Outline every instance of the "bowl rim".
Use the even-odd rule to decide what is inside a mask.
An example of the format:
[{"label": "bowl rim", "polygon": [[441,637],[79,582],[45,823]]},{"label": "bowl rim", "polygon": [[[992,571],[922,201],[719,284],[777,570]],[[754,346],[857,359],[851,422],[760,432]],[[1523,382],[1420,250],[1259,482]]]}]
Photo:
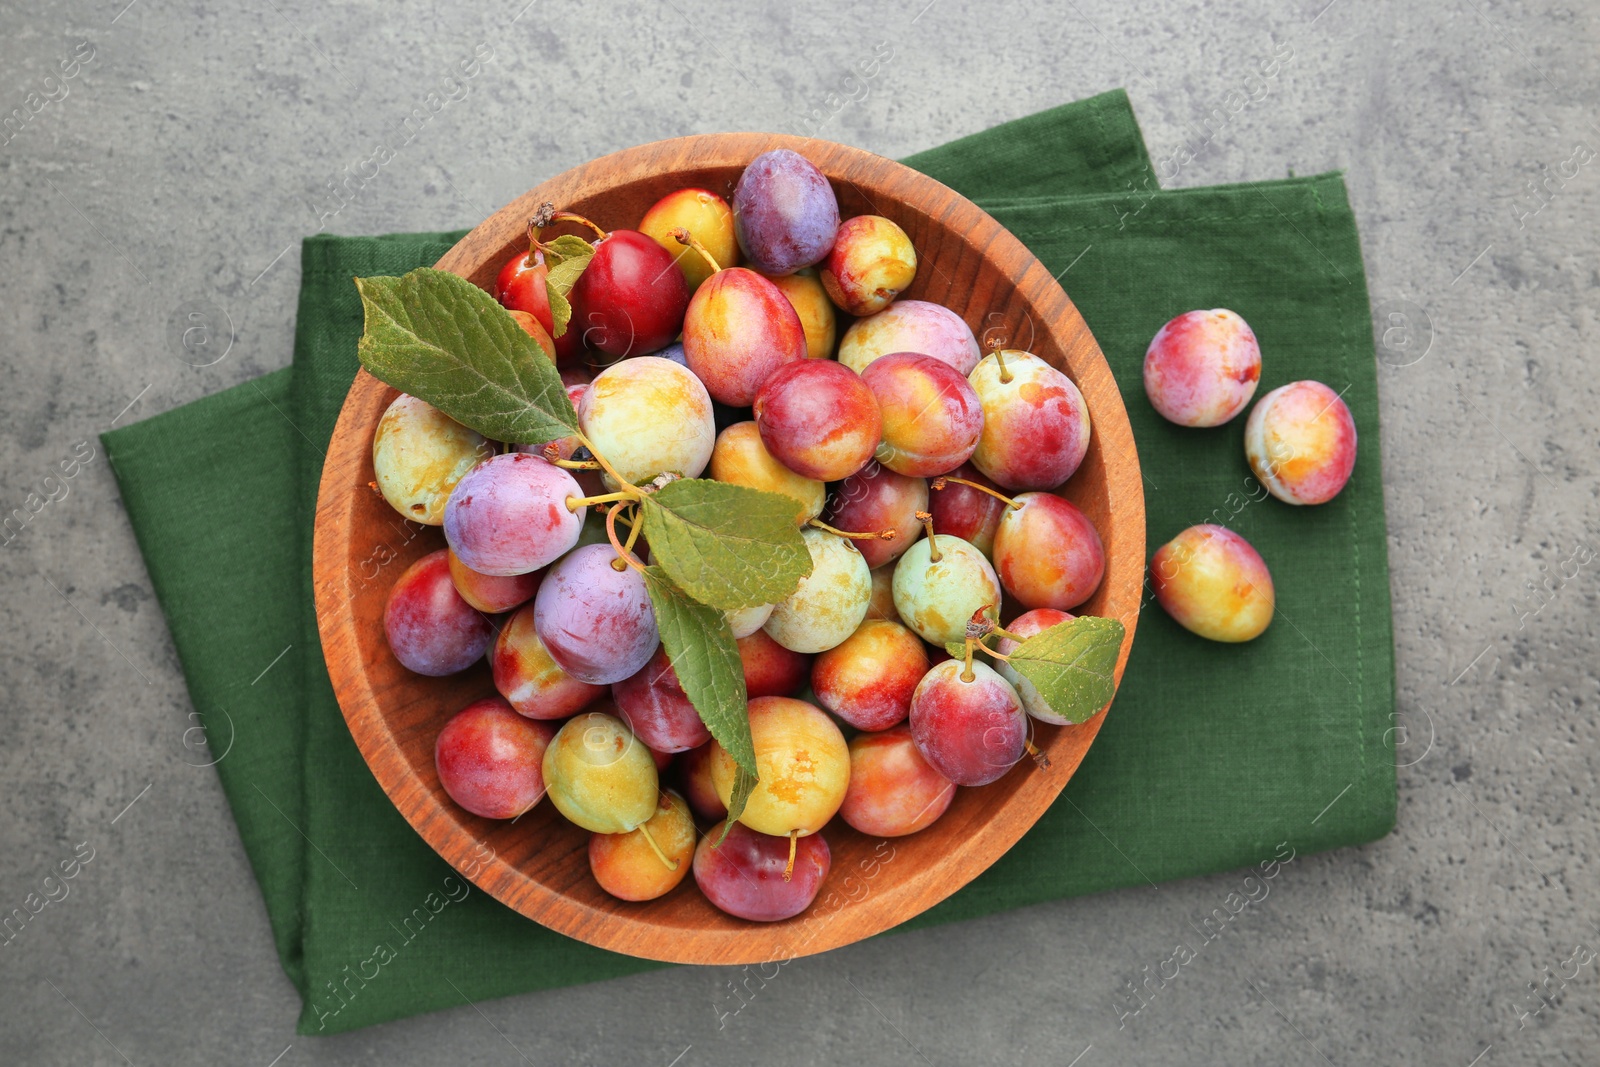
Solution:
[{"label": "bowl rim", "polygon": [[[607,911],[550,887],[497,853],[485,861],[482,841],[464,828],[446,795],[418,781],[366,675],[356,634],[354,575],[347,566],[353,533],[352,512],[362,461],[370,462],[370,425],[397,391],[359,369],[341,409],[319,482],[313,545],[313,577],[319,635],[336,698],[363,758],[386,795],[422,838],[457,871],[476,870],[468,879],[507,906],[555,931],[605,949],[668,962],[740,965],[815,954],[891,929],[947,898],[987,869],[1033,826],[1064,788],[1098,733],[1110,703],[1074,730],[1083,744],[1076,756],[1030,772],[1005,805],[1018,810],[1006,826],[959,841],[943,862],[922,869],[831,914],[821,925],[808,920],[823,899],[784,923],[741,923],[735,929],[672,930],[672,936],[649,935]],[[772,148],[792,148],[817,164],[833,183],[849,183],[871,204],[857,177],[944,199],[936,218],[987,257],[1022,264],[1011,280],[1016,294],[1064,351],[1079,349],[1088,362],[1072,374],[1093,411],[1093,430],[1104,453],[1107,508],[1124,540],[1114,587],[1110,546],[1107,552],[1105,616],[1120,618],[1126,630],[1114,673],[1119,687],[1134,638],[1143,586],[1145,523],[1142,477],[1128,417],[1109,365],[1083,318],[1057,281],[1021,241],[969,199],[903,164],[839,143],[779,134],[722,132],[654,141],[593,159],[541,183],[477,224],[435,266],[490,285],[508,244],[506,234],[521,232],[527,219],[543,201],[566,202],[661,175],[664,156],[705,168],[738,167]],[[773,944],[790,944],[784,926],[813,925],[801,950],[774,954]],[[1045,752],[1061,738],[1061,728],[1049,728]]]}]

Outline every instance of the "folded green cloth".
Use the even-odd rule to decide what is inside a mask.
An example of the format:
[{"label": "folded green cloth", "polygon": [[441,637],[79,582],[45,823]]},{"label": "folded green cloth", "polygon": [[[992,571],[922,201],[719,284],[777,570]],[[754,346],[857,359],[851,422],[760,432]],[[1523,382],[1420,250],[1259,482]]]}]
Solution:
[{"label": "folded green cloth", "polygon": [[[1384,835],[1394,823],[1393,661],[1372,338],[1357,232],[1339,176],[1174,192],[1159,192],[1126,96],[1119,91],[1003,125],[906,161],[981,203],[1055,271],[1094,331],[1122,386],[1144,466],[1151,550],[1192,522],[1223,522],[1255,543],[1273,570],[1281,613],[1263,637],[1242,647],[1207,643],[1178,628],[1158,608],[1144,612],[1122,689],[1091,753],[1058,802],[1018,845],[973,884],[907,926],[961,919],[1044,900],[1232,868],[1274,857],[1363,842]],[[320,655],[310,589],[311,522],[323,452],[354,371],[361,315],[351,276],[398,273],[436,261],[459,233],[306,240],[294,365],[103,438],[236,819],[261,888],[284,967],[304,998],[301,1033],[328,1033],[480,999],[626,974],[659,965],[594,949],[523,919],[453,873],[410,829],[372,779],[344,725]],[[1357,422],[1361,452],[1350,487],[1327,506],[1297,509],[1266,498],[1242,459],[1242,418],[1219,430],[1181,430],[1156,416],[1141,392],[1143,348],[1164,320],[1186,309],[1228,306],[1252,323],[1264,351],[1262,390],[1310,376],[1341,390]],[[408,536],[397,519],[390,548]]]}]

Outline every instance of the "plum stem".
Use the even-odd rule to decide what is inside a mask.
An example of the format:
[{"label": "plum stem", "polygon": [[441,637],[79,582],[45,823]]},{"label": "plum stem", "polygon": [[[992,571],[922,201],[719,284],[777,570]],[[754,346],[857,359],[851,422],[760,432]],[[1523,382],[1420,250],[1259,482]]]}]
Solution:
[{"label": "plum stem", "polygon": [[562,221],[572,222],[588,227],[596,233],[598,239],[602,240],[609,236],[608,232],[589,219],[570,211],[553,211],[548,218],[551,223]]},{"label": "plum stem", "polygon": [[678,870],[679,862],[668,858],[650,833],[646,824],[641,823],[637,828],[654,853],[668,869],[674,871]]},{"label": "plum stem", "polygon": [[567,496],[566,503],[569,511],[575,512],[581,507],[604,504],[619,501],[636,499],[635,495],[626,491],[620,491],[611,493],[585,497]]},{"label": "plum stem", "polygon": [[930,511],[917,511],[914,516],[925,528],[929,544],[929,562],[940,562],[943,557],[938,547],[933,526],[933,517]]},{"label": "plum stem", "polygon": [[975,648],[981,646],[980,640],[971,636],[966,636],[965,641],[964,667],[960,677],[961,681],[970,683],[976,680],[976,676],[973,667]]},{"label": "plum stem", "polygon": [[991,632],[1001,637],[1010,639],[1020,644],[1027,639],[1025,636],[1005,629],[997,625],[993,625]]},{"label": "plum stem", "polygon": [[1014,378],[1006,365],[1002,349],[997,348],[993,351],[999,370],[999,381],[1003,384],[1009,384]]},{"label": "plum stem", "polygon": [[783,875],[783,879],[786,883],[791,880],[797,854],[797,842],[800,831],[794,828],[789,835],[789,853],[787,863]]},{"label": "plum stem", "polygon": [[1037,766],[1042,769],[1047,768],[1052,764],[1049,757],[1033,743],[1031,739],[1025,739],[1025,748]]},{"label": "plum stem", "polygon": [[[630,531],[624,546],[624,554],[631,553],[642,530],[643,522],[638,520],[637,516],[630,511],[629,525]],[[620,508],[628,505],[619,505]]]},{"label": "plum stem", "polygon": [[965,631],[967,637],[981,639],[994,632],[997,624],[988,616],[994,610],[995,605],[991,603],[983,606],[974,611],[966,624]]},{"label": "plum stem", "polygon": [[877,540],[892,541],[898,537],[898,531],[892,528],[880,531],[854,532],[848,532],[840,530],[818,519],[809,519],[809,525],[850,540]]},{"label": "plum stem", "polygon": [[995,498],[1005,503],[1013,510],[1018,510],[1022,505],[1018,501],[980,483],[963,478],[950,475],[944,475],[936,478],[930,483],[930,488],[934,490],[944,490],[950,482],[962,485],[978,490]]},{"label": "plum stem", "polygon": [[539,236],[543,226],[548,224],[548,217],[553,208],[553,203],[545,202],[528,220],[526,230],[530,254],[540,251],[541,246]]},{"label": "plum stem", "polygon": [[699,254],[707,263],[711,267],[712,273],[717,273],[722,269],[719,263],[704,246],[700,241],[693,237],[687,229],[680,227],[672,230],[671,234],[678,243],[686,246]]},{"label": "plum stem", "polygon": [[622,545],[617,534],[615,526],[617,514],[623,505],[617,504],[607,510],[606,529],[608,539],[617,553],[617,558],[612,561],[612,565],[615,570],[621,572],[626,566],[631,566],[642,574],[646,573],[646,568]]},{"label": "plum stem", "polygon": [[601,470],[599,462],[592,460],[576,460],[563,458],[556,443],[552,442],[545,445],[541,454],[545,460],[555,466],[575,470]]}]

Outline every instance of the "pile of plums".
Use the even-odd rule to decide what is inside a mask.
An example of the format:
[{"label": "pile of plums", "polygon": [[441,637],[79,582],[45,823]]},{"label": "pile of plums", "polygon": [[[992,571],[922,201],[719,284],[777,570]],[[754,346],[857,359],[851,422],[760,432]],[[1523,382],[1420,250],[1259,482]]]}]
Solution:
[{"label": "pile of plums", "polygon": [[[946,811],[958,786],[981,786],[1002,776],[1029,751],[1030,718],[1064,723],[1005,662],[950,658],[979,612],[1007,620],[999,651],[1072,615],[1099,587],[1106,562],[1100,538],[1087,516],[1058,492],[1082,463],[1092,432],[1086,402],[1069,376],[1028,351],[981,351],[969,324],[942,305],[897,297],[916,277],[918,256],[900,225],[873,214],[843,220],[830,182],[799,153],[776,149],[748,164],[729,202],[708,189],[685,188],[660,199],[632,229],[609,230],[560,211],[549,217],[595,230],[594,255],[569,291],[571,322],[551,347],[585,438],[505,448],[404,394],[382,416],[372,445],[377,487],[404,517],[442,527],[448,546],[416,561],[394,584],[383,619],[391,651],[406,668],[430,676],[463,670],[487,655],[498,695],[473,702],[445,722],[435,747],[439,782],[459,806],[488,819],[515,819],[547,795],[564,817],[590,832],[590,867],[602,888],[626,901],[670,893],[690,872],[711,903],[736,917],[771,921],[796,915],[811,903],[831,864],[824,830],[836,816],[865,835],[897,836],[924,830]],[[789,496],[813,570],[783,602],[728,614],[742,663],[759,783],[724,836],[736,765],[702,724],[662,646],[638,562],[649,547],[610,510],[623,483],[644,484],[661,476],[703,477]],[[542,226],[498,274],[497,298],[537,339],[555,331]]]},{"label": "pile of plums", "polygon": [[[1221,308],[1186,312],[1163,324],[1147,348],[1142,381],[1153,408],[1171,423],[1200,430],[1223,426],[1241,413],[1253,397],[1261,377],[1262,357],[1257,335],[1238,313]],[[1276,611],[1276,592],[1265,560],[1243,536],[1217,522],[1189,526],[1155,552],[1150,564],[1150,581],[1157,601],[1176,622],[1201,637],[1229,644],[1253,640],[1265,631]],[[1346,485],[1356,464],[1357,436],[1353,418],[1340,393],[1320,382],[1300,379],[1274,389],[1256,403],[1245,422],[1244,445],[1247,462],[1266,493],[1290,505],[1318,505],[1332,500]]]}]

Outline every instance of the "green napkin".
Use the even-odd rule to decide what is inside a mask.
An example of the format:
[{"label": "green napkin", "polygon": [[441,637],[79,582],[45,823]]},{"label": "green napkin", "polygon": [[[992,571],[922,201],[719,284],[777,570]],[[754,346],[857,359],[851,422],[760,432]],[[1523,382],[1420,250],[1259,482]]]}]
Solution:
[{"label": "green napkin", "polygon": [[[1338,176],[1160,193],[1126,96],[1119,91],[1003,125],[906,161],[985,205],[1060,277],[1095,332],[1123,388],[1145,471],[1151,550],[1191,522],[1220,521],[1249,537],[1272,566],[1282,613],[1260,640],[1235,648],[1191,637],[1157,609],[1144,612],[1122,690],[1087,761],[1043,820],[988,873],[908,926],[965,918],[1038,901],[1213,871],[1375,839],[1394,823],[1393,661],[1378,446],[1376,381],[1364,278],[1354,222]],[[351,276],[398,273],[434,262],[460,234],[306,240],[294,366],[103,437],[197,708],[202,714],[227,796],[258,879],[285,969],[305,999],[300,1031],[325,1034],[479,999],[621,975],[658,965],[594,949],[523,919],[458,878],[409,828],[372,779],[346,730],[323,667],[310,596],[310,528],[323,452],[353,372],[361,318]],[[1265,498],[1242,460],[1242,420],[1213,431],[1180,430],[1155,416],[1141,392],[1140,365],[1146,342],[1173,313],[1212,305],[1234,308],[1254,326],[1264,350],[1262,390],[1307,376],[1340,388],[1356,419],[1362,449],[1351,485],[1330,505],[1296,509]]]}]

